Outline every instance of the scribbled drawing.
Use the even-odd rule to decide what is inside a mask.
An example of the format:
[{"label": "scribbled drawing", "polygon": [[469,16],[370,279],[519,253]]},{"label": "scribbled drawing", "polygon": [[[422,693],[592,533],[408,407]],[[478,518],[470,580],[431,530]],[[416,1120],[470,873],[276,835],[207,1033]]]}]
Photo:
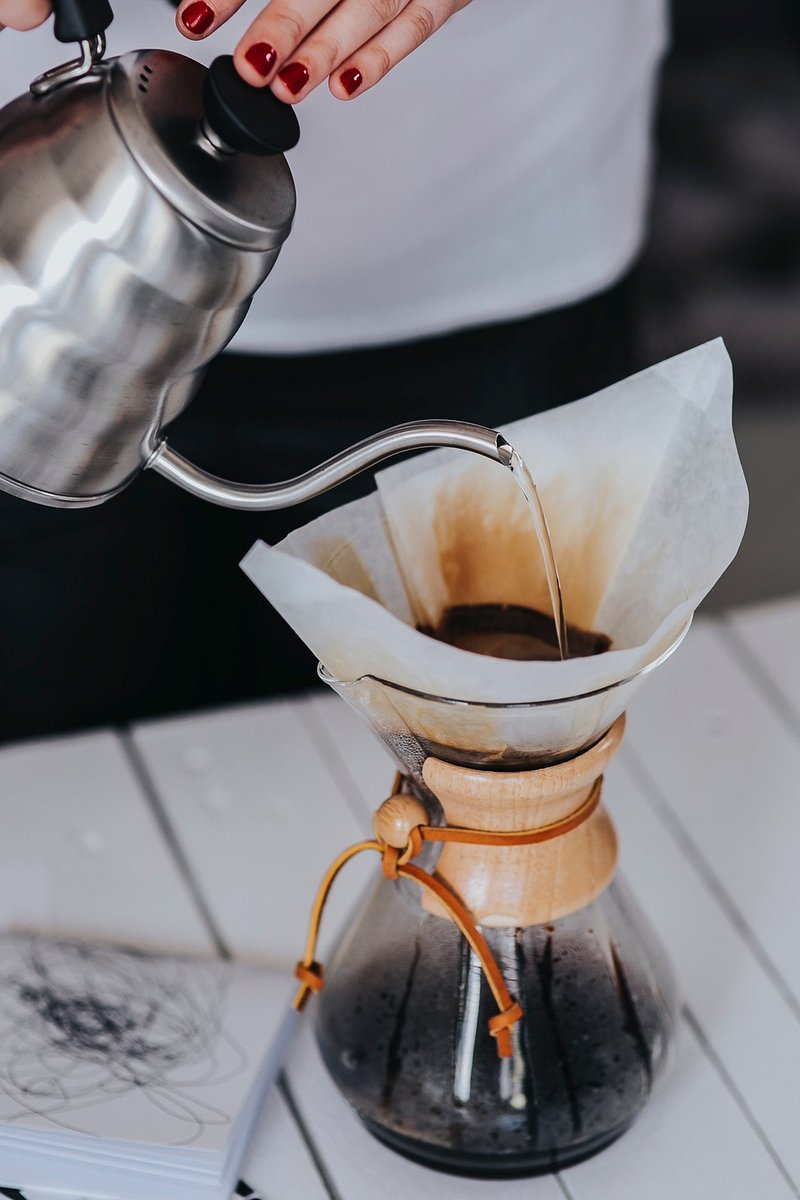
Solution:
[{"label": "scribbled drawing", "polygon": [[230,1126],[232,1117],[204,1097],[203,1091],[237,1076],[247,1067],[246,1055],[224,1026],[226,975],[225,964],[151,954],[137,950],[17,934],[0,937],[0,1120],[6,1123],[23,1122],[35,1115],[39,1129],[44,1122],[73,1133],[92,1133],[88,1110],[134,1099],[141,1114],[143,1103],[159,1111],[159,1142],[176,1147],[196,1143],[210,1126]]}]

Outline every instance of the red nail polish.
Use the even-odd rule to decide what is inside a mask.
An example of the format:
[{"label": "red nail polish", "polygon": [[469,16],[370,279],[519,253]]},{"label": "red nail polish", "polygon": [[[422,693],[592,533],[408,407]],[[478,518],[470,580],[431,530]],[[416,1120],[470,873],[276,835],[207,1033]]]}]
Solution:
[{"label": "red nail polish", "polygon": [[273,47],[267,43],[260,42],[253,45],[247,50],[244,57],[262,77],[268,77],[277,59],[277,53]]},{"label": "red nail polish", "polygon": [[310,77],[308,69],[302,62],[291,62],[278,73],[278,76],[288,89],[294,95],[298,95],[308,82]]},{"label": "red nail polish", "polygon": [[344,89],[348,95],[353,95],[356,90],[360,87],[363,81],[363,77],[360,71],[355,68],[349,68],[340,74],[340,81]]},{"label": "red nail polish", "polygon": [[206,32],[214,22],[214,13],[211,7],[202,0],[196,0],[181,13],[181,20],[184,26],[192,33],[200,35]]}]

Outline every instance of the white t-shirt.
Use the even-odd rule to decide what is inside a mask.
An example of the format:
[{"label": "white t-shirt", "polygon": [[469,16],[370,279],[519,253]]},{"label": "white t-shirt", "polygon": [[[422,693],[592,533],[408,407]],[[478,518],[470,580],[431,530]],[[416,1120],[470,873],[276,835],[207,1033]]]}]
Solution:
[{"label": "white t-shirt", "polygon": [[[382,344],[530,314],[584,298],[616,279],[640,247],[647,199],[653,82],[666,39],[665,0],[474,0],[365,96],[344,103],[331,98],[324,84],[299,106],[301,143],[288,157],[299,195],[294,229],[231,346],[242,351],[288,353]],[[162,0],[116,0],[115,22],[109,31],[109,54],[144,46],[164,46],[207,61],[231,48],[262,2],[250,0],[225,28],[201,45],[186,42],[174,28],[174,11]],[[48,26],[33,33],[0,32],[0,103],[25,90],[31,77],[64,57]]]}]

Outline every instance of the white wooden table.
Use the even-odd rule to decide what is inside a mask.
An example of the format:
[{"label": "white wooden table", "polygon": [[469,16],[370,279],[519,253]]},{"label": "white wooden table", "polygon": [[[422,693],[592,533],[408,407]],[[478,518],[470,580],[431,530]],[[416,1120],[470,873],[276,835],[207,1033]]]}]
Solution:
[{"label": "white wooden table", "polygon": [[[495,1196],[510,1200],[779,1200],[800,1196],[800,598],[697,621],[685,644],[643,688],[633,703],[625,745],[609,773],[605,793],[621,834],[622,871],[671,954],[684,998],[676,1065],[635,1126],[602,1155],[556,1176],[493,1184],[435,1174],[395,1156],[373,1140],[335,1092],[318,1060],[309,1025],[302,1022],[283,1076],[266,1110],[242,1177],[266,1200],[468,1200]],[[33,926],[51,932],[120,939],[148,946],[223,953],[290,967],[302,950],[308,906],[324,866],[339,849],[368,830],[370,811],[386,793],[393,769],[383,748],[337,697],[320,693],[287,702],[273,702],[6,748],[0,751],[0,927]],[[375,868],[371,861],[346,872],[334,893],[327,941]]]}]

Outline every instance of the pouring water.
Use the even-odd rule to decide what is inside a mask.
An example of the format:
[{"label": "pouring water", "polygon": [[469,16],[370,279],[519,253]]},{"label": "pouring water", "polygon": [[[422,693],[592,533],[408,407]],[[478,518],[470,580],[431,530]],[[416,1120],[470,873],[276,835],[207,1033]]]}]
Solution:
[{"label": "pouring water", "polygon": [[531,515],[540,551],[542,556],[551,603],[560,659],[564,660],[569,657],[568,636],[560,579],[547,520],[533,477],[528,467],[517,450],[512,447],[508,466],[512,474],[526,499]]}]

